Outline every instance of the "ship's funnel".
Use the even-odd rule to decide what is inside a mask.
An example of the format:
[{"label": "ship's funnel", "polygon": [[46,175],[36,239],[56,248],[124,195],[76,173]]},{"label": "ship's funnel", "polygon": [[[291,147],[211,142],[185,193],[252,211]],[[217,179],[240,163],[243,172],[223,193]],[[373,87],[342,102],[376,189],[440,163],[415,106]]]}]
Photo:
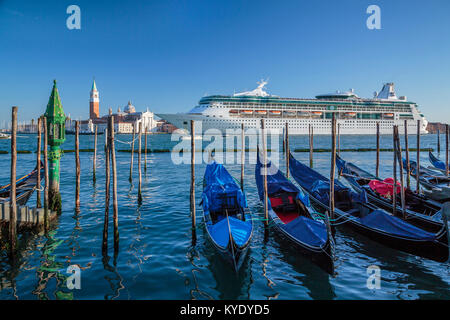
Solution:
[{"label": "ship's funnel", "polygon": [[394,87],[394,83],[388,83],[384,84],[382,89],[378,95],[377,96],[378,99],[397,100],[399,100],[398,99],[395,93]]}]

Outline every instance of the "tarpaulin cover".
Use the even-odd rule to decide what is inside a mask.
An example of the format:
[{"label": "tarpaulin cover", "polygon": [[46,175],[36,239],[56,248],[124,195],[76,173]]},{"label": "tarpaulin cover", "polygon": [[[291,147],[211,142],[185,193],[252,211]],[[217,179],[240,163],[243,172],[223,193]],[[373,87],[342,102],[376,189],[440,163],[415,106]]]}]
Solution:
[{"label": "tarpaulin cover", "polygon": [[446,170],[446,167],[444,162],[440,160],[436,157],[434,156],[432,152],[429,152],[429,159],[432,165],[437,168],[441,170]]},{"label": "tarpaulin cover", "polygon": [[[307,190],[317,198],[320,202],[327,204],[329,203],[329,198],[330,184],[329,179],[325,177],[316,171],[303,164],[290,156],[290,171],[292,176],[300,185],[302,187]],[[349,188],[345,186],[339,181],[335,181],[335,191],[347,190],[353,197],[353,193]]]},{"label": "tarpaulin cover", "polygon": [[398,236],[410,239],[425,240],[435,240],[436,236],[432,233],[427,232],[408,223],[399,218],[392,216],[383,210],[379,209],[373,211],[373,212],[362,218],[360,220],[363,224],[371,228],[375,229]]},{"label": "tarpaulin cover", "polygon": [[[376,180],[372,180],[369,182],[369,186],[372,190],[385,197],[392,197],[394,188],[394,179],[392,178],[387,178],[382,181]],[[401,191],[401,185],[399,181],[397,181],[397,186],[395,189],[396,194],[399,194]]]},{"label": "tarpaulin cover", "polygon": [[280,226],[282,228],[297,239],[304,243],[306,243],[311,246],[322,247],[326,243],[327,239],[327,232],[326,227],[324,223],[307,218],[303,216],[299,216],[298,218],[287,224]]},{"label": "tarpaulin cover", "polygon": [[[297,197],[306,207],[310,207],[309,197],[301,190],[286,178],[282,172],[272,163],[268,161],[268,165],[267,173],[268,171],[267,180],[268,194],[271,195],[281,191],[297,193]],[[259,153],[257,156],[257,163],[255,167],[255,176],[258,189],[259,196],[262,201],[264,198],[264,191],[263,166],[260,160]]]},{"label": "tarpaulin cover", "polygon": [[[299,216],[288,223],[279,226],[294,238],[301,242],[310,246],[322,248],[328,239],[326,227],[324,223],[303,216]],[[269,162],[268,165],[268,173],[273,173],[268,175],[268,192],[269,194],[281,191],[293,192],[297,192],[297,197],[310,211],[311,209],[309,198],[305,193],[286,178],[276,166]],[[257,164],[255,170],[255,175],[260,198],[262,200],[264,196],[263,177],[263,167],[258,154],[257,159]]]},{"label": "tarpaulin cover", "polygon": [[238,185],[222,164],[215,163],[215,161],[207,165],[205,172],[204,179],[205,186],[202,195],[202,205],[204,211],[221,211],[224,205],[224,196],[231,197],[235,196],[236,202],[236,206],[243,208],[247,207],[246,197]]},{"label": "tarpaulin cover", "polygon": [[[248,240],[251,234],[252,228],[252,224],[235,218],[230,216],[229,219],[230,228],[233,239],[238,246],[244,245]],[[229,240],[229,232],[227,219],[225,218],[213,225],[207,225],[210,234],[213,235],[215,242],[222,247],[227,247]]]}]

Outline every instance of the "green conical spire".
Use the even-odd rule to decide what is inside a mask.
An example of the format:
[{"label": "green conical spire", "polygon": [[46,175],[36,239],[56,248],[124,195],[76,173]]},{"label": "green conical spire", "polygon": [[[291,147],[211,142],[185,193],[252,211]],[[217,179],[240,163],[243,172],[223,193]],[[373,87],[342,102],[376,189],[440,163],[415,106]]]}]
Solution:
[{"label": "green conical spire", "polygon": [[95,80],[95,78],[94,78],[92,87],[92,91],[97,91]]},{"label": "green conical spire", "polygon": [[46,118],[47,116],[48,121],[55,120],[65,121],[65,116],[60,99],[58,90],[57,89],[56,84],[56,80],[54,80],[54,83],[52,91],[49,100],[45,114]]}]

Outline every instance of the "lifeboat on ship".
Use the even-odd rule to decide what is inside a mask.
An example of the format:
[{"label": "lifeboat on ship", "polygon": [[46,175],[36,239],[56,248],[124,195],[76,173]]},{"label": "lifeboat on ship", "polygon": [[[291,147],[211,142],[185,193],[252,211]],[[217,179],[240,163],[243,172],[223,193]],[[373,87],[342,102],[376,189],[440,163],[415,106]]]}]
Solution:
[{"label": "lifeboat on ship", "polygon": [[271,115],[279,116],[281,115],[281,111],[277,110],[270,110],[269,113]]},{"label": "lifeboat on ship", "polygon": [[256,110],[255,113],[261,115],[266,115],[267,113],[267,111],[265,110]]},{"label": "lifeboat on ship", "polygon": [[290,117],[295,117],[297,113],[295,112],[297,111],[284,111],[284,115]]},{"label": "lifeboat on ship", "polygon": [[243,115],[252,115],[253,113],[253,111],[251,110],[241,110],[240,114],[241,113]]},{"label": "lifeboat on ship", "polygon": [[355,117],[356,116],[356,112],[347,112],[343,114],[345,115],[343,116],[348,117]]},{"label": "lifeboat on ship", "polygon": [[299,111],[298,114],[298,116],[303,117],[308,117],[310,116],[310,112],[308,111]]},{"label": "lifeboat on ship", "polygon": [[386,113],[385,112],[384,117],[391,118],[395,117],[394,116],[394,114],[392,113]]},{"label": "lifeboat on ship", "polygon": [[322,116],[323,112],[319,111],[312,111],[311,113],[312,117],[316,117],[315,118]]},{"label": "lifeboat on ship", "polygon": [[229,110],[229,113],[232,115],[236,115],[240,112],[238,110],[232,109],[233,110]]}]

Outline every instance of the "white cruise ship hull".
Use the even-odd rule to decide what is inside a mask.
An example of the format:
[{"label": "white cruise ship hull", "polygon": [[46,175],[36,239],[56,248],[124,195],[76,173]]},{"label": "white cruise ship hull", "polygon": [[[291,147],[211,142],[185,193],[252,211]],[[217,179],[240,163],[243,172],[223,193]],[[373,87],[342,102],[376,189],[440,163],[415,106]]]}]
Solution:
[{"label": "white cruise ship hull", "polygon": [[[232,134],[234,130],[240,130],[242,123],[246,129],[260,129],[261,118],[265,120],[265,125],[268,132],[281,134],[285,127],[286,121],[289,125],[289,133],[295,135],[309,134],[309,126],[311,125],[314,130],[314,134],[327,135],[331,134],[331,119],[307,119],[271,117],[253,117],[249,118],[227,117],[215,117],[201,114],[181,113],[175,114],[157,114],[157,116],[169,122],[178,128],[190,132],[190,119],[198,122],[196,128],[200,128],[200,122],[202,132],[218,130],[223,134]],[[404,120],[385,120],[345,119],[337,119],[337,123],[339,127],[340,134],[371,135],[376,133],[376,123],[380,123],[380,134],[392,134],[393,130],[393,125],[399,125],[399,133],[404,134]],[[408,134],[415,134],[417,131],[417,120],[408,120]],[[420,134],[426,134],[429,132],[426,130],[427,122],[422,120]],[[200,132],[195,133],[200,135]]]}]

